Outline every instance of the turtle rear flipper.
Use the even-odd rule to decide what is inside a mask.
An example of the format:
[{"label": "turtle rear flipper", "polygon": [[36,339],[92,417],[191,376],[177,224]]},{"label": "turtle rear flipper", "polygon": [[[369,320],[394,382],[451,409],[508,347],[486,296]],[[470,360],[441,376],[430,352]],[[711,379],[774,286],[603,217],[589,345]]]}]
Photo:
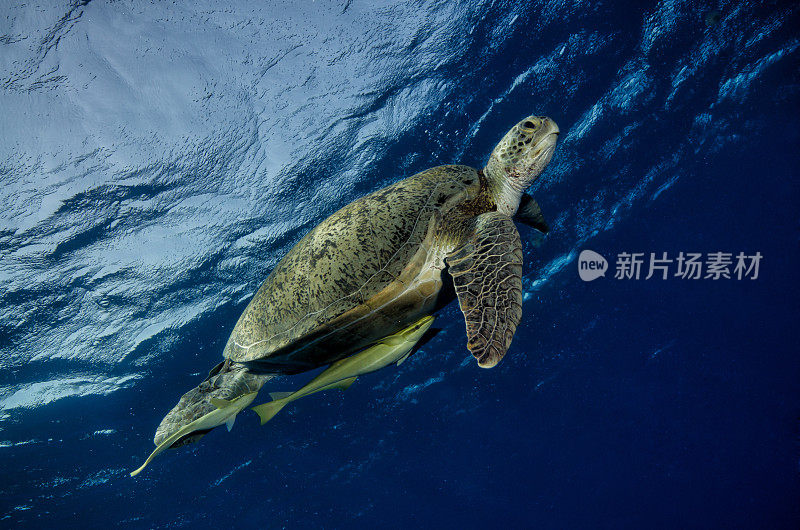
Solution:
[{"label": "turtle rear flipper", "polygon": [[183,425],[158,443],[156,448],[141,466],[130,473],[131,477],[138,475],[154,458],[167,449],[180,446],[190,442],[182,442],[187,439],[198,439],[219,425],[226,423],[230,429],[237,414],[252,402],[258,391],[254,391],[230,400],[211,398],[214,406],[213,410],[188,423]]},{"label": "turtle rear flipper", "polygon": [[[157,447],[165,440],[181,429],[218,408],[215,404],[219,400],[233,401],[242,396],[258,391],[266,381],[272,378],[274,374],[259,374],[250,372],[242,365],[227,360],[220,366],[214,368],[211,375],[199,385],[183,395],[175,406],[162,420],[155,433],[154,443]],[[184,436],[169,447],[176,447],[198,441],[207,431],[202,433],[198,431],[189,436]]]}]

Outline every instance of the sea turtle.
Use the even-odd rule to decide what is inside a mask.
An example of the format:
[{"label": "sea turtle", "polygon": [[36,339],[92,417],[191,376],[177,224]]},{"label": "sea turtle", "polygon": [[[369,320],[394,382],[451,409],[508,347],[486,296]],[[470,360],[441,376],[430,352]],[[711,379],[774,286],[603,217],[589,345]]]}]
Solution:
[{"label": "sea turtle", "polygon": [[[251,401],[263,384],[276,374],[294,374],[327,365],[366,348],[429,315],[457,295],[466,322],[467,346],[481,367],[494,367],[507,351],[522,314],[521,281],[522,261],[521,240],[512,218],[547,232],[537,203],[524,192],[550,162],[559,130],[553,119],[529,116],[512,127],[492,152],[483,171],[461,165],[447,165],[431,168],[356,200],[330,216],[300,240],[274,268],[241,315],[223,351],[223,359],[200,385],[186,393],[160,423],[153,441],[157,446],[186,426],[218,409],[220,419],[210,422],[231,426],[236,413]],[[196,423],[202,427],[177,438],[171,448],[195,441],[215,427],[206,419]]]}]

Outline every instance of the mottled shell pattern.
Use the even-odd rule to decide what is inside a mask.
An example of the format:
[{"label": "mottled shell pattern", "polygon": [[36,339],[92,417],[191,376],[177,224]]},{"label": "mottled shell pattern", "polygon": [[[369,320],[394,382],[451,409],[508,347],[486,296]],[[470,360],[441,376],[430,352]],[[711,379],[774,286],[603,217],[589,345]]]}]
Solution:
[{"label": "mottled shell pattern", "polygon": [[260,288],[236,324],[224,351],[225,358],[247,364],[250,370],[295,373],[329,363],[358,351],[373,342],[402,329],[432,311],[442,284],[441,276],[445,255],[454,249],[470,228],[469,219],[487,207],[473,203],[485,200],[486,181],[480,172],[467,166],[449,165],[429,169],[366,196],[340,209],[307,234],[278,264]]}]

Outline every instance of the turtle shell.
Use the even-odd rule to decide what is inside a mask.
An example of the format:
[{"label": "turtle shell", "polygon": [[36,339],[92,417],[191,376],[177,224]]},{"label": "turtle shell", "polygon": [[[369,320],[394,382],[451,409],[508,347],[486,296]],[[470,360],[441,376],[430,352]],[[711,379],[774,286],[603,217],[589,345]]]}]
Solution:
[{"label": "turtle shell", "polygon": [[440,166],[422,172],[352,202],[329,217],[300,240],[275,267],[240,317],[226,345],[223,356],[234,361],[248,363],[252,369],[293,373],[331,363],[407,326],[432,311],[440,288],[444,246],[452,247],[445,220],[459,205],[477,196],[481,187],[481,176],[477,170],[464,166]]}]

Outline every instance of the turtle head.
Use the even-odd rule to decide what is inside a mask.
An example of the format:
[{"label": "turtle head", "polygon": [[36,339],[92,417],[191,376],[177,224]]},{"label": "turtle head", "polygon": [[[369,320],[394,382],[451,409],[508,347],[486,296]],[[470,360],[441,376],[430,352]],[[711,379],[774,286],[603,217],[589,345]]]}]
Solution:
[{"label": "turtle head", "polygon": [[492,152],[484,171],[485,175],[489,182],[490,191],[500,211],[510,216],[516,212],[523,192],[531,185],[542,172],[551,159],[559,132],[559,128],[551,118],[539,116],[528,116],[509,130]]}]

